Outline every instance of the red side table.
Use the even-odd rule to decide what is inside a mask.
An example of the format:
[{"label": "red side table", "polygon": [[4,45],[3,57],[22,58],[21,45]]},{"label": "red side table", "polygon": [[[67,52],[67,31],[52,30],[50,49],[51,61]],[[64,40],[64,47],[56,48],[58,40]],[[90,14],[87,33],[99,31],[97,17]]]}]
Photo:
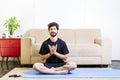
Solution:
[{"label": "red side table", "polygon": [[7,57],[7,60],[5,61],[8,61],[8,58],[11,57],[17,57],[18,62],[20,63],[19,57],[20,55],[20,47],[21,39],[19,38],[1,38],[0,41],[0,55],[2,58],[2,64],[4,62],[4,58]]}]

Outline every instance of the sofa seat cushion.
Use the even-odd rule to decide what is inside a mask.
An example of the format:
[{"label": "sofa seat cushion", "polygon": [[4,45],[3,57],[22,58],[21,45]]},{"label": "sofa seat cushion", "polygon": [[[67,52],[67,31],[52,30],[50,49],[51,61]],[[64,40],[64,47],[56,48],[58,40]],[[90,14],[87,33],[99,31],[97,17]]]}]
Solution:
[{"label": "sofa seat cushion", "polygon": [[[82,65],[89,65],[89,64],[91,65],[91,64],[96,64],[97,65],[97,64],[102,64],[101,57],[68,57],[67,62],[76,62],[78,65],[81,65],[82,64]],[[96,63],[98,63],[96,64]]]},{"label": "sofa seat cushion", "polygon": [[102,50],[101,46],[100,46],[96,44],[79,44],[75,45],[71,44],[73,45],[68,45],[68,47],[70,52],[69,56],[75,57],[79,56],[80,57],[87,57],[87,56],[91,57],[92,56],[93,57],[102,56],[102,52],[101,48]]},{"label": "sofa seat cushion", "polygon": [[[68,48],[70,52],[69,56],[76,57],[78,56],[83,57],[92,56],[97,57],[98,56],[102,56],[102,51],[101,53],[102,50],[100,49],[102,49],[100,45],[94,44],[68,44]],[[39,43],[35,43],[37,44],[33,44],[31,50],[32,54],[31,52],[31,56],[39,56],[40,54],[39,55],[39,51],[41,44]]]}]

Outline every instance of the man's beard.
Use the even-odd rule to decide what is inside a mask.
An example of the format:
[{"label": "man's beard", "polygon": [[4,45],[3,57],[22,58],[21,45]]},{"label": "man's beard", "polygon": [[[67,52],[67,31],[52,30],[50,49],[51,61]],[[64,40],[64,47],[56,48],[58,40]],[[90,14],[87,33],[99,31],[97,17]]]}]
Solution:
[{"label": "man's beard", "polygon": [[58,33],[52,32],[50,33],[51,37],[55,37],[57,34]]}]

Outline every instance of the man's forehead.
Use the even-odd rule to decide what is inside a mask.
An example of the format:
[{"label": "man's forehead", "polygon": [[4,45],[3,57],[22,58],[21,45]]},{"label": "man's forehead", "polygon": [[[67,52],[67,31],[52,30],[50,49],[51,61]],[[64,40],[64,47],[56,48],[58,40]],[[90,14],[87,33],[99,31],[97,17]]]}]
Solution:
[{"label": "man's forehead", "polygon": [[49,28],[58,28],[56,26],[52,26]]}]

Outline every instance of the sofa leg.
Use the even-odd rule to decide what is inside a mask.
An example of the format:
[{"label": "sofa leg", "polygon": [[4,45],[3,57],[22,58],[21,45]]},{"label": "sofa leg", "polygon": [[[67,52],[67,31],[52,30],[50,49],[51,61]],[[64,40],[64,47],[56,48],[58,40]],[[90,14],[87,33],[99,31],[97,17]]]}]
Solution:
[{"label": "sofa leg", "polygon": [[109,66],[107,65],[101,65],[101,68],[107,68]]},{"label": "sofa leg", "polygon": [[4,58],[6,57],[2,57],[2,61],[1,63],[3,66]]}]

